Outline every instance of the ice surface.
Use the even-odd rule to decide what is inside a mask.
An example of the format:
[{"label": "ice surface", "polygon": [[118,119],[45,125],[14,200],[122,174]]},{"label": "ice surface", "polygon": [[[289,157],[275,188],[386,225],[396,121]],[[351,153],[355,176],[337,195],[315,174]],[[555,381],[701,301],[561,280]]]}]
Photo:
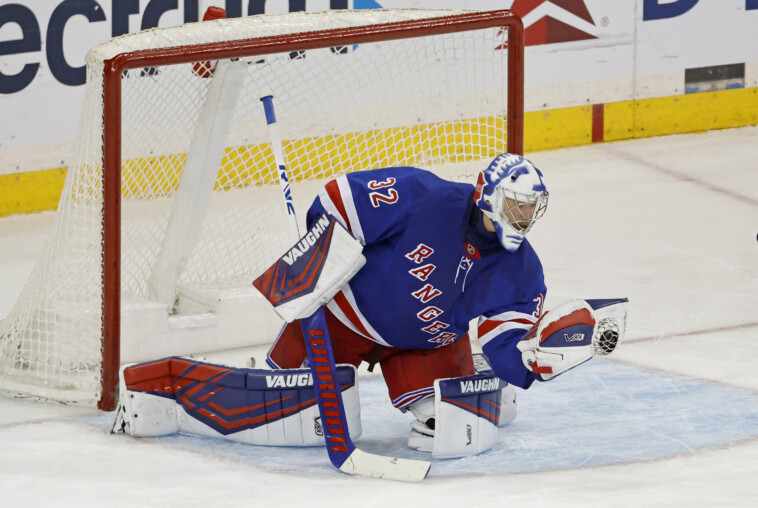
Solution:
[{"label": "ice surface", "polygon": [[[429,478],[416,485],[347,477],[331,467],[323,449],[282,449],[246,446],[187,436],[140,440],[106,433],[111,415],[90,410],[0,398],[0,497],[2,506],[204,506],[583,506],[758,506],[758,376],[753,365],[758,334],[758,127],[656,138],[528,154],[543,171],[551,194],[549,212],[529,235],[544,264],[549,291],[546,308],[573,296],[589,298],[626,296],[631,300],[627,342],[609,359],[590,362],[554,380],[518,393],[519,417],[501,431],[502,442],[480,457],[434,461]],[[20,290],[51,221],[50,214],[0,219],[0,318],[5,316]],[[356,443],[367,451],[413,457],[422,455],[405,447],[409,417],[391,409],[381,377],[367,375],[361,378],[364,435]],[[210,358],[216,361],[234,361],[233,352]]]}]

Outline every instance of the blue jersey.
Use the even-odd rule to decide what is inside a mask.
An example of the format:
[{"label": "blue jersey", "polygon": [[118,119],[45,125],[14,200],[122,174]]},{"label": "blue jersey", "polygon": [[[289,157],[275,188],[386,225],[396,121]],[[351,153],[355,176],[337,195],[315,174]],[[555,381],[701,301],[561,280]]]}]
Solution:
[{"label": "blue jersey", "polygon": [[494,233],[484,230],[481,211],[473,204],[473,185],[446,181],[427,171],[408,166],[350,173],[330,182],[319,194],[308,212],[308,227],[323,211],[333,216],[364,245],[365,265],[327,306],[333,314],[351,329],[380,344],[405,349],[420,349],[441,347],[467,336],[470,320],[478,318],[479,340],[495,371],[500,377],[518,386],[528,387],[534,378],[523,365],[516,343],[539,319],[546,290],[541,263],[526,239],[515,253],[506,252]]}]

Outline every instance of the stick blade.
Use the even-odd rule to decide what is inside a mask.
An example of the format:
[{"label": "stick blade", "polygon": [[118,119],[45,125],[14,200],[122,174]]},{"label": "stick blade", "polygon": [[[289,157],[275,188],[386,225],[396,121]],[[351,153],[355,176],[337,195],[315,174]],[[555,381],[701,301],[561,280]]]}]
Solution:
[{"label": "stick blade", "polygon": [[422,481],[427,475],[432,464],[427,461],[399,458],[377,455],[362,451],[356,448],[339,468],[344,473],[368,477],[399,481]]}]

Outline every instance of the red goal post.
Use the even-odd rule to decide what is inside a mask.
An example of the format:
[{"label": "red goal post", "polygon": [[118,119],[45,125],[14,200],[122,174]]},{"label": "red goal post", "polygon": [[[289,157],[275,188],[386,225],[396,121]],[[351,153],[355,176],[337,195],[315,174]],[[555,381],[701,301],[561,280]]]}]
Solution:
[{"label": "red goal post", "polygon": [[[405,39],[415,39],[486,30],[503,39],[499,51],[507,47],[507,66],[502,75],[507,75],[503,100],[507,103],[507,111],[502,115],[508,138],[501,143],[488,141],[492,146],[490,150],[477,150],[478,157],[487,157],[496,155],[493,151],[507,151],[523,154],[524,52],[524,35],[521,20],[510,11],[429,11],[429,16],[419,15],[420,11],[412,10],[405,20],[403,14],[399,15],[400,20],[392,20],[391,10],[377,12],[378,21],[354,26],[344,26],[258,37],[251,36],[230,40],[219,40],[174,46],[127,50],[104,60],[102,74],[102,213],[101,289],[102,287],[100,365],[98,379],[100,387],[94,390],[88,385],[80,386],[69,380],[54,382],[62,386],[46,389],[54,383],[44,380],[39,382],[31,373],[32,365],[46,365],[43,372],[56,372],[75,363],[88,364],[77,371],[77,376],[92,368],[89,361],[74,359],[57,360],[41,359],[40,348],[35,346],[18,346],[18,350],[34,349],[34,360],[24,359],[4,363],[0,356],[0,389],[23,395],[25,383],[34,387],[30,390],[31,396],[77,403],[89,403],[77,396],[61,396],[68,386],[75,385],[78,391],[93,391],[99,408],[106,410],[115,409],[119,366],[125,360],[122,356],[123,286],[126,277],[122,271],[125,232],[122,227],[122,207],[132,184],[124,181],[125,156],[123,152],[126,134],[123,130],[123,117],[126,112],[122,84],[131,71],[148,76],[140,88],[162,90],[175,86],[181,88],[180,84],[163,87],[149,78],[152,71],[202,61],[233,61],[246,58],[248,67],[258,65],[254,57],[278,54],[296,54],[305,51],[306,61],[309,51],[327,48],[356,48]],[[418,134],[415,127],[405,133],[406,137],[397,142],[398,133],[389,134],[400,152],[410,143],[410,137]],[[150,151],[136,166],[150,165],[145,160],[161,160],[156,166],[164,166],[173,155],[155,155]],[[455,138],[455,143],[462,144],[473,135],[469,126],[460,132],[448,133],[446,139]],[[355,21],[360,21],[358,13],[318,13],[310,19],[320,20],[329,16],[357,16]],[[222,20],[208,23],[218,23],[218,30],[222,32],[233,23],[244,23],[244,17],[233,20]],[[16,330],[23,325],[22,320],[35,318],[9,316],[16,324]],[[58,211],[59,216],[65,213],[64,194]],[[337,174],[336,168],[332,174],[314,175],[314,180]],[[461,43],[455,51],[465,52],[468,43]],[[453,154],[464,150],[452,146],[446,153]],[[6,347],[3,355],[14,354],[13,347]],[[261,180],[247,186],[260,187],[266,182]],[[151,184],[151,193],[163,195]],[[59,229],[64,229],[64,219],[59,218]],[[366,151],[361,157],[368,159],[374,157]],[[386,106],[380,102],[375,108],[382,111]],[[350,123],[355,120],[354,110],[348,117]],[[301,65],[293,56],[291,66]],[[14,338],[4,339],[0,327],[0,339],[12,342]],[[360,142],[377,131],[369,131]],[[51,248],[51,257],[56,257],[55,248]],[[48,338],[48,343],[56,342],[60,339]],[[489,137],[497,139],[500,135],[496,132]],[[150,178],[171,179],[164,175]],[[293,118],[301,118],[300,113],[293,113]],[[137,281],[136,286],[143,287],[145,283]],[[405,105],[415,102],[412,96]],[[218,183],[213,185],[217,189],[224,186]],[[401,54],[387,59],[403,58]],[[47,316],[50,311],[36,313]],[[192,25],[185,25],[184,29],[192,29]],[[387,16],[388,21],[384,22],[381,16]],[[170,171],[181,173],[182,168]],[[188,144],[196,144],[197,137]],[[159,170],[151,167],[151,174]],[[225,273],[219,280],[227,280]],[[55,348],[66,348],[59,343]],[[483,69],[482,75],[487,75],[487,69]],[[71,183],[72,188],[82,184]],[[15,380],[16,370],[21,372]],[[368,145],[375,142],[369,138]],[[428,144],[436,141],[421,141]],[[181,160],[180,165],[191,155]],[[11,379],[6,384],[2,379]],[[275,101],[278,90],[274,90]],[[287,15],[283,15],[280,19],[285,20]],[[311,178],[302,176],[303,181]],[[440,69],[450,67],[444,64]],[[492,116],[499,116],[496,110]],[[485,128],[492,130],[492,124]],[[387,69],[393,68],[389,63]],[[43,388],[35,388],[41,384]]]}]

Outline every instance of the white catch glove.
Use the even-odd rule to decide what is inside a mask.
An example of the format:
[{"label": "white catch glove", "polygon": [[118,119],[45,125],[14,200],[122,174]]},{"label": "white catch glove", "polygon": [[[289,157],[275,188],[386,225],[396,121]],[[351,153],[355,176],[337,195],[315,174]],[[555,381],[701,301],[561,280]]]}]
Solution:
[{"label": "white catch glove", "polygon": [[618,327],[610,320],[602,320],[603,326],[598,328],[594,311],[586,301],[577,299],[562,303],[544,315],[536,326],[516,345],[521,352],[524,365],[542,381],[547,381],[587,361],[595,355],[609,354],[615,348],[619,338]]}]

